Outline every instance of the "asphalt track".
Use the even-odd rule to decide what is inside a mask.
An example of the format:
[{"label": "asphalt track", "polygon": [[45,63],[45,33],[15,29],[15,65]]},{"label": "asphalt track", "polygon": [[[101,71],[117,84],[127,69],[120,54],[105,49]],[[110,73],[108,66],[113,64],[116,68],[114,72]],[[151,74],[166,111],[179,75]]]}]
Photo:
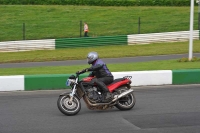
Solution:
[{"label": "asphalt track", "polygon": [[70,90],[42,91],[24,91],[4,92],[0,92],[0,133],[200,133],[200,85],[166,85],[164,86],[151,86],[135,87],[136,106],[131,110],[127,111],[120,111],[115,108],[111,110],[103,111],[92,111],[87,108],[82,100],[82,110],[75,116],[64,116],[57,108],[56,102],[60,93]]},{"label": "asphalt track", "polygon": [[[188,57],[188,54],[176,54],[174,55],[168,55],[150,56],[145,56],[135,57],[117,58],[107,58],[102,60],[106,63],[112,64],[117,63],[121,63],[138,62],[144,62],[149,61],[162,60],[179,59],[184,57]],[[86,60],[68,60],[66,61],[60,61],[42,62],[36,62],[18,63],[8,63],[0,64],[0,68],[16,68],[29,67],[33,67],[50,66],[62,66],[79,65],[85,64],[87,63]],[[200,53],[194,53],[193,56],[200,57]]]}]

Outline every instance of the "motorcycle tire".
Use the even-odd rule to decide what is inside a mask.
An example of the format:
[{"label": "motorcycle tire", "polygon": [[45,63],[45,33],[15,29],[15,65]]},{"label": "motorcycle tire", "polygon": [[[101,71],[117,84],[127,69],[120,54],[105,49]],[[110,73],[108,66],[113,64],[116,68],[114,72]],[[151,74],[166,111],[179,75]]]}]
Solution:
[{"label": "motorcycle tire", "polygon": [[[130,93],[124,97],[120,98],[117,102],[115,106],[117,108],[120,110],[124,110],[123,111],[132,109],[134,106],[136,102],[136,99],[133,92],[131,93]],[[123,92],[128,90],[128,88],[126,87],[122,87],[118,89],[117,90],[118,95],[119,94]]]},{"label": "motorcycle tire", "polygon": [[64,114],[68,116],[76,115],[80,110],[81,108],[81,103],[78,97],[76,96],[73,97],[72,103],[69,102],[70,96],[71,95],[62,95],[61,97],[60,95],[57,101],[57,106],[60,111]]}]

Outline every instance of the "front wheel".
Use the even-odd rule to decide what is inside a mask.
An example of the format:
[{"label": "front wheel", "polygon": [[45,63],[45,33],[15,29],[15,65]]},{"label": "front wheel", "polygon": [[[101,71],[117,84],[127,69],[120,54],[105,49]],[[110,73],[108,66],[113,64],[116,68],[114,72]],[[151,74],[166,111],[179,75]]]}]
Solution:
[{"label": "front wheel", "polygon": [[[115,106],[120,110],[129,110],[133,108],[136,102],[136,100],[133,92],[131,93],[130,93],[124,97],[120,98],[117,102]],[[123,88],[125,89],[122,89],[118,90],[118,94],[120,92],[121,93],[127,90],[128,89]]]},{"label": "front wheel", "polygon": [[70,104],[70,95],[63,95],[59,96],[57,103],[58,109],[64,114],[70,116],[75,115],[79,112],[81,108],[81,104],[79,99],[75,96],[74,96],[72,101]]}]

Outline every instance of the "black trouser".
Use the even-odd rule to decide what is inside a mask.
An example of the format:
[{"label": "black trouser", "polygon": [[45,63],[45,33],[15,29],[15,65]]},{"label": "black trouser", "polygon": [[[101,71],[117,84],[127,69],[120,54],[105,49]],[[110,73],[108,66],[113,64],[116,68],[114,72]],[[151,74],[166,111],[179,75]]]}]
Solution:
[{"label": "black trouser", "polygon": [[88,32],[84,32],[84,37],[88,37]]},{"label": "black trouser", "polygon": [[106,76],[108,77],[99,78],[95,78],[91,81],[97,84],[102,90],[104,92],[108,92],[109,91],[106,85],[111,84],[112,83],[114,78],[112,77],[114,76]]}]

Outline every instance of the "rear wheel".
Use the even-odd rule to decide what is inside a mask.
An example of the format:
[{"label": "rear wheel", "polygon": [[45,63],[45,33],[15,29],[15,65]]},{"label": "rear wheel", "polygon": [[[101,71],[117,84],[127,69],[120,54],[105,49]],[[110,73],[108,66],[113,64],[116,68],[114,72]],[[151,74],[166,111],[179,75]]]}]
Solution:
[{"label": "rear wheel", "polygon": [[79,99],[75,96],[73,98],[72,102],[70,102],[70,95],[63,95],[59,97],[57,103],[58,109],[64,114],[69,116],[74,115],[75,115],[79,112],[81,108],[81,104]]},{"label": "rear wheel", "polygon": [[[123,97],[118,100],[115,106],[120,110],[129,110],[133,108],[136,102],[136,100],[133,92],[131,93],[130,93],[127,95]],[[128,90],[128,88],[124,87],[120,88],[117,90],[118,95],[119,94],[120,94]]]}]

